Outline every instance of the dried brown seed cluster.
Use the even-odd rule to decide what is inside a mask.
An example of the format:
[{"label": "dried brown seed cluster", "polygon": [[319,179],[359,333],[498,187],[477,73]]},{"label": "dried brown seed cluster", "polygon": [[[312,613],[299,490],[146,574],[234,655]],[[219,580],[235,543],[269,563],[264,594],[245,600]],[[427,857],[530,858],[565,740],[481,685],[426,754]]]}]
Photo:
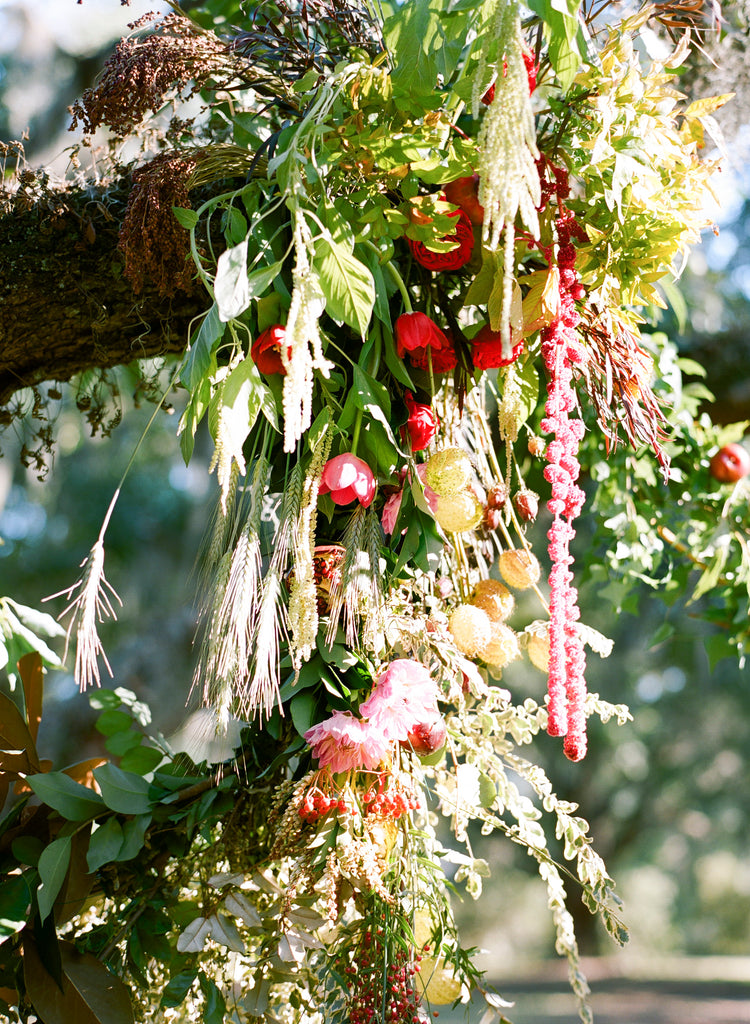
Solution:
[{"label": "dried brown seed cluster", "polygon": [[[214,34],[200,29],[186,18],[171,12],[146,37],[132,37],[120,40],[105,65],[99,80],[93,88],[87,90],[71,109],[72,117],[71,131],[80,126],[88,134],[103,125],[119,136],[127,136],[148,114],[158,111],[169,97],[177,95],[191,96],[210,80],[232,77],[231,59],[226,45]],[[139,30],[156,16],[152,12],[130,25],[130,29]]]},{"label": "dried brown seed cluster", "polygon": [[161,154],[133,174],[131,190],[119,237],[119,246],[125,257],[125,274],[137,294],[141,291],[145,281],[156,286],[160,295],[171,296],[179,289],[188,292],[192,289],[193,265],[189,258],[189,244],[188,235],[175,218],[172,207],[189,208],[188,181],[201,155],[201,150],[188,153],[173,152]]}]

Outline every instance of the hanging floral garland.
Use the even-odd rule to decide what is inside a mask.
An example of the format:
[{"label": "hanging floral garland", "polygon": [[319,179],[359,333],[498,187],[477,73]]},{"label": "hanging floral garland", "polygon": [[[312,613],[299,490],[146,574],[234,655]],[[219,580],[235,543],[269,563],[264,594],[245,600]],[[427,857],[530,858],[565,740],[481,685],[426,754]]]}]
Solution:
[{"label": "hanging floral garland", "polygon": [[[703,226],[701,200],[714,165],[699,158],[703,119],[722,99],[681,107],[670,82],[684,52],[642,69],[632,41],[653,13],[647,8],[580,53],[576,3],[522,20],[518,3],[444,4],[404,3],[382,21],[355,5],[321,4],[318,24],[280,2],[277,28],[238,7],[239,35],[225,39],[175,10],[152,33],[126,42],[75,112],[90,131],[105,122],[124,137],[171,92],[203,89],[207,129],[138,170],[121,239],[130,279],[139,287],[145,267],[167,292],[199,282],[209,298],[179,373],[186,400],[178,432],[186,462],[203,421],[212,439],[219,497],[206,549],[201,641],[194,681],[221,738],[237,733],[222,770],[184,762],[153,739],[157,760],[134,772],[126,760],[65,773],[23,771],[24,785],[52,809],[45,848],[17,932],[28,970],[18,1016],[45,1012],[54,963],[39,928],[63,919],[55,901],[71,878],[75,841],[102,902],[94,923],[82,916],[71,932],[90,963],[132,979],[146,1020],[159,987],[165,1019],[301,1021],[424,1022],[432,1006],[479,998],[483,1024],[501,1019],[504,1002],[488,988],[455,927],[443,864],[457,866],[451,881],[478,898],[488,866],[472,853],[468,825],[502,832],[535,856],[583,1020],[590,1020],[563,879],[569,871],[614,938],[624,937],[611,881],[575,808],[556,797],[542,770],[518,752],[541,730],[562,738],[569,759],[584,758],[588,716],[626,720],[627,710],[586,692],[584,647],[606,657],[612,644],[579,620],[572,548],[587,489],[579,448],[589,430],[649,442],[665,470],[664,413],[654,396],[638,331],[638,308],[660,301],[656,284]],[[104,525],[68,607],[81,684],[99,680],[96,611],[102,611]],[[514,701],[503,673],[521,658],[548,674],[548,698]],[[164,908],[163,942],[136,949],[137,921]],[[630,373],[630,405],[622,413],[604,354]],[[571,868],[555,865],[538,819],[550,814]],[[163,73],[126,118],[125,102],[156,61]],[[127,697],[103,690],[97,706],[133,723]],[[74,955],[50,936],[66,978],[75,978]],[[157,238],[167,202],[183,234]],[[465,852],[447,849],[436,811]],[[135,923],[129,936],[111,923],[122,913]],[[109,1024],[131,1019],[122,999]],[[74,999],[55,1020],[72,1021]],[[188,205],[208,185],[210,197]]]}]

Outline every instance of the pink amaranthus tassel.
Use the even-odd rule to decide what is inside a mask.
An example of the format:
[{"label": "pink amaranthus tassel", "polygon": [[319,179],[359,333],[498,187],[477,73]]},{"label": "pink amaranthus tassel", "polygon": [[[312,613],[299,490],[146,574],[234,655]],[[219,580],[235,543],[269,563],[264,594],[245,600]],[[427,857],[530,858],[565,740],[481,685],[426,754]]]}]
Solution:
[{"label": "pink amaranthus tassel", "polygon": [[550,598],[548,708],[548,733],[554,736],[564,736],[564,752],[573,762],[582,759],[586,753],[585,678],[585,655],[577,627],[579,616],[576,588],[572,586],[570,543],[575,535],[573,522],[580,513],[585,496],[577,481],[580,471],[577,453],[585,429],[582,421],[569,415],[577,403],[572,381],[572,366],[585,362],[585,352],[574,330],[580,319],[575,307],[574,297],[580,297],[580,287],[575,270],[575,248],[570,242],[571,226],[569,213],[557,219],[559,247],[557,262],[560,273],[560,313],[556,320],[541,332],[542,352],[549,377],[548,394],[541,430],[555,435],[547,446],[545,476],[551,487],[551,497],[546,505],[554,518],[548,534],[549,550],[552,567],[549,578]]}]

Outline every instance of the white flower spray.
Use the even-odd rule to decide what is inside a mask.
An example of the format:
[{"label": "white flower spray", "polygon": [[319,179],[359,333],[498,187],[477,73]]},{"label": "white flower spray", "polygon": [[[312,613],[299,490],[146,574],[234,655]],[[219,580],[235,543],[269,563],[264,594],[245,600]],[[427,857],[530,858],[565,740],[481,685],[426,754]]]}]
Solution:
[{"label": "white flower spray", "polygon": [[515,222],[518,215],[534,238],[539,236],[537,208],[541,201],[541,189],[536,161],[539,157],[526,68],[523,59],[524,44],[517,0],[498,0],[495,8],[494,25],[485,35],[485,43],[474,80],[472,100],[473,114],[477,116],[481,100],[489,85],[488,69],[494,65],[496,75],[493,98],[484,117],[478,138],[479,201],[484,208],[483,241],[487,248],[495,251],[504,235],[503,298],[499,324],[491,323],[492,328],[501,330],[504,358],[510,358],[512,350],[510,325],[515,263]]}]

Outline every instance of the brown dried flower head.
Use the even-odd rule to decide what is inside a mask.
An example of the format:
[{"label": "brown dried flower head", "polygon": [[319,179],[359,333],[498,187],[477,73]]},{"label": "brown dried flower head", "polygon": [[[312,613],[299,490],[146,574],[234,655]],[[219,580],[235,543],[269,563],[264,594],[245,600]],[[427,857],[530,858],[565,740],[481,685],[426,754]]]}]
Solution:
[{"label": "brown dried flower head", "polygon": [[201,151],[188,152],[169,152],[161,154],[133,173],[132,187],[119,236],[119,246],[125,257],[125,274],[137,294],[141,291],[146,281],[156,286],[160,295],[173,295],[177,290],[190,291],[192,287],[193,265],[189,258],[189,242],[187,233],[174,216],[173,207],[190,208],[188,196],[190,178],[201,156]]},{"label": "brown dried flower head", "polygon": [[[81,126],[87,134],[104,125],[121,138],[127,135],[149,114],[158,111],[168,99],[178,96],[189,99],[208,81],[220,82],[233,77],[232,61],[227,47],[214,33],[201,29],[188,19],[176,13],[169,13],[147,36],[122,38],[106,62],[97,84],[84,92],[82,98],[73,105],[71,131]],[[135,33],[153,20],[155,14],[151,12],[129,26]]]}]

